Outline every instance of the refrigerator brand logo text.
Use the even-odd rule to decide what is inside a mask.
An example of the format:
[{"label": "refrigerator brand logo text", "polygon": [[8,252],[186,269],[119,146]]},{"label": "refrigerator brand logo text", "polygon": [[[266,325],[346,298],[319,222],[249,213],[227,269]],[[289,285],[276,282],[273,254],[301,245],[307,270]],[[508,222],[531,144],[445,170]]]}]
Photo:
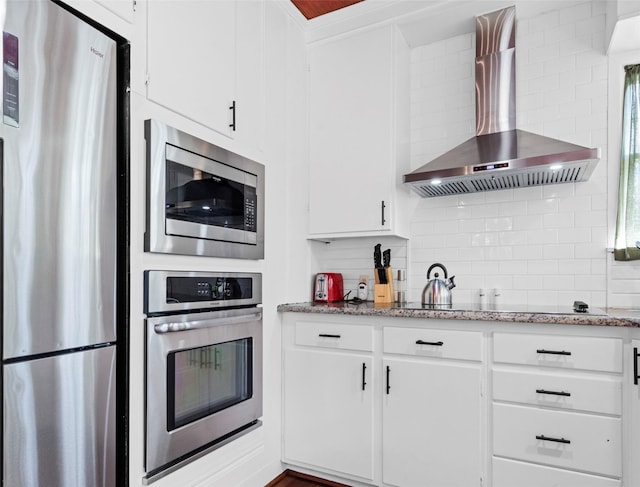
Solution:
[{"label": "refrigerator brand logo text", "polygon": [[93,47],[91,47],[91,52],[97,56],[101,58],[104,58],[104,54],[97,50]]}]

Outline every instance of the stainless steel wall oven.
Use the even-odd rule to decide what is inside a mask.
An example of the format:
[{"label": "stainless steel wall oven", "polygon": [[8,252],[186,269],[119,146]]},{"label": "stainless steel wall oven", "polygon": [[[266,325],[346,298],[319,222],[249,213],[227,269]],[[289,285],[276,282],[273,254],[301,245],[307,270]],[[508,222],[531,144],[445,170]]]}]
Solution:
[{"label": "stainless steel wall oven", "polygon": [[256,162],[192,136],[154,120],[146,120],[145,125],[145,135],[147,146],[147,225],[145,237],[145,250],[153,252],[253,259],[264,258],[264,166]]},{"label": "stainless steel wall oven", "polygon": [[259,426],[262,413],[262,309],[257,306],[261,301],[261,274],[158,271],[145,271],[146,352],[146,447],[145,462],[147,483],[157,478]]}]

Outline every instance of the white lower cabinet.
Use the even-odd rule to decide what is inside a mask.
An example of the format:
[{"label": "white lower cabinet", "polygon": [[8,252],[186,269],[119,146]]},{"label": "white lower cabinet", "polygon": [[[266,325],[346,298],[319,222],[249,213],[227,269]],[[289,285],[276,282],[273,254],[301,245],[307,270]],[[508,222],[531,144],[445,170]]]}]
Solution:
[{"label": "white lower cabinet", "polygon": [[459,363],[442,360],[427,360],[395,358],[385,358],[383,362],[383,373],[387,376],[383,400],[382,467],[384,483],[396,486],[410,486],[465,487],[480,486],[481,470],[481,398],[480,394],[481,374],[479,363]]},{"label": "white lower cabinet", "polygon": [[628,460],[628,467],[624,473],[629,476],[624,483],[625,487],[633,487],[640,486],[640,451],[640,354],[640,339],[631,340],[630,353],[628,364],[629,368],[629,372],[626,376],[627,393],[629,413],[627,417],[629,423],[625,425],[625,429],[628,434],[629,440],[629,452],[625,456]]},{"label": "white lower cabinet", "polygon": [[298,462],[365,479],[373,479],[373,385],[369,383],[372,370],[371,356],[308,350],[287,350],[285,358],[285,386],[286,390],[284,406],[285,421],[284,436],[284,456],[286,461]]},{"label": "white lower cabinet", "polygon": [[297,323],[288,330],[291,339],[284,343],[283,405],[284,423],[283,456],[285,462],[329,470],[338,475],[345,475],[371,481],[374,477],[374,367],[371,354],[363,351],[372,349],[372,328],[368,326],[357,326],[316,322]]},{"label": "white lower cabinet", "polygon": [[556,468],[500,458],[493,458],[493,487],[590,487],[621,487],[621,481],[619,480]]},{"label": "white lower cabinet", "polygon": [[384,378],[382,416],[382,477],[385,484],[403,487],[465,487],[480,486],[482,474],[481,455],[481,383],[482,334],[477,332],[401,327],[383,327],[383,372]]},{"label": "white lower cabinet", "polygon": [[623,441],[622,432],[622,339],[616,338],[500,333],[495,333],[493,343],[492,386],[493,394],[492,416],[493,446],[493,487],[555,486],[562,487],[621,486]]},{"label": "white lower cabinet", "polygon": [[615,327],[582,328],[558,325],[527,325],[527,334],[519,331],[523,324],[480,322],[470,324],[454,320],[370,319],[366,316],[344,316],[310,317],[301,313],[289,313],[283,321],[283,462],[315,471],[348,485],[394,487],[640,487],[640,386],[633,382],[640,372],[640,341],[633,332]]}]

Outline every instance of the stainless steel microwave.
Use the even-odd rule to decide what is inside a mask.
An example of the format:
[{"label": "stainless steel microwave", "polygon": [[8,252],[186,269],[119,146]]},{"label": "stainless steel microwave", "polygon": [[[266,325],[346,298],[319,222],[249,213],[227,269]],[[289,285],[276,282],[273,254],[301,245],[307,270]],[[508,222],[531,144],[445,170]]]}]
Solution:
[{"label": "stainless steel microwave", "polygon": [[154,120],[145,120],[145,133],[147,156],[147,206],[145,244],[145,251],[176,254],[252,259],[264,258],[264,166],[256,162]]}]

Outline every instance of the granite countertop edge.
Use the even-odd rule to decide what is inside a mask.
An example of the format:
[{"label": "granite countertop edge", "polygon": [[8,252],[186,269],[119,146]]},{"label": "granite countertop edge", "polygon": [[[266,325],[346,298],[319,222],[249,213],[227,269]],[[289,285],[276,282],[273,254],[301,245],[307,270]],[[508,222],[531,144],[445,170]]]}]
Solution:
[{"label": "granite countertop edge", "polygon": [[523,312],[479,310],[449,310],[405,308],[390,306],[374,306],[372,302],[358,305],[345,305],[306,303],[292,303],[278,305],[277,312],[288,312],[362,316],[375,316],[409,318],[444,319],[530,323],[604,326],[627,327],[640,327],[640,317],[630,317],[624,316],[624,311],[613,311],[603,315],[577,314],[564,314],[533,312]]}]

